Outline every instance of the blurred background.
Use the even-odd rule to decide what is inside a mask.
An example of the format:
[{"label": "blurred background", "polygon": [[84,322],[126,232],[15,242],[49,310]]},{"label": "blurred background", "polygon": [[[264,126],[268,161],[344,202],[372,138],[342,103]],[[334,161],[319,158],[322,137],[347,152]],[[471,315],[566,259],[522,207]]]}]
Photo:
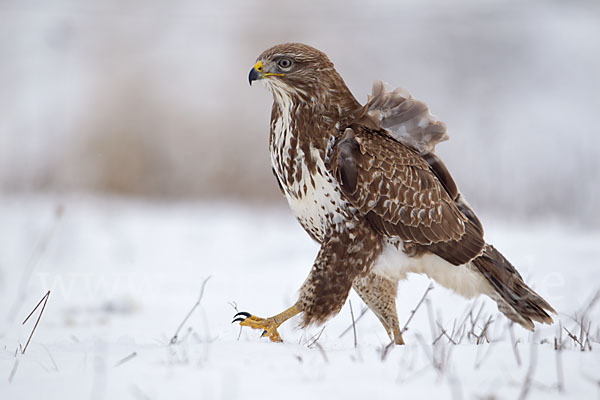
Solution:
[{"label": "blurred background", "polygon": [[357,98],[364,103],[375,79],[382,79],[392,87],[403,86],[447,123],[451,140],[437,147],[464,192],[477,211],[522,220],[528,218],[557,218],[580,226],[599,227],[600,167],[598,120],[600,105],[600,2],[594,0],[554,1],[481,0],[437,1],[286,1],[118,0],[98,2],[73,0],[35,1],[0,1],[0,191],[5,195],[90,193],[176,200],[201,200],[228,199],[285,205],[270,170],[267,147],[271,97],[263,87],[248,87],[247,74],[259,53],[273,44],[290,41],[304,42],[327,52]]},{"label": "blurred background", "polygon": [[[464,381],[465,398],[517,397],[521,379],[531,379],[536,355],[525,345],[540,342],[540,353],[531,398],[591,398],[598,388],[600,320],[599,301],[600,215],[597,211],[600,195],[600,0],[334,0],[330,1],[240,0],[0,0],[0,350],[0,391],[4,398],[37,399],[48,397],[67,399],[175,398],[230,399],[252,387],[263,386],[303,400],[310,388],[335,393],[344,388],[343,398],[389,398],[391,393],[406,397],[448,398],[437,367],[423,374],[422,364],[434,366],[420,338],[439,338],[438,328],[453,329],[474,309],[495,319],[491,347],[456,346],[453,374]],[[299,330],[293,321],[280,328],[287,346],[264,347],[257,332],[230,324],[237,309],[270,316],[292,305],[318,250],[294,219],[272,176],[268,151],[268,131],[272,97],[262,85],[249,86],[247,76],[259,53],[274,44],[292,41],[305,42],[327,53],[358,100],[364,103],[375,79],[406,88],[446,124],[451,139],[436,148],[486,227],[486,238],[508,257],[529,284],[557,309],[556,325],[539,327],[536,337],[518,327],[509,341],[507,319],[498,316],[494,302],[481,298],[468,301],[437,285],[405,333],[408,345],[383,364],[378,352],[388,341],[384,330],[374,314],[368,312],[357,328],[358,350],[351,335],[339,336],[354,318],[350,303],[322,329]],[[556,391],[555,339],[569,341],[563,328],[582,333],[584,325],[592,335],[594,354],[570,345],[564,353],[566,393]],[[400,286],[397,304],[402,325],[431,282],[424,276],[413,276]],[[20,324],[45,294],[52,293],[26,355],[19,355],[19,345],[27,343],[34,321]],[[332,360],[331,364],[305,345],[317,335]],[[182,320],[209,278],[201,305],[184,325]],[[511,358],[518,343],[524,360],[518,369]],[[364,306],[356,294],[350,294],[356,314]],[[181,329],[180,343],[171,346],[173,334]]]}]

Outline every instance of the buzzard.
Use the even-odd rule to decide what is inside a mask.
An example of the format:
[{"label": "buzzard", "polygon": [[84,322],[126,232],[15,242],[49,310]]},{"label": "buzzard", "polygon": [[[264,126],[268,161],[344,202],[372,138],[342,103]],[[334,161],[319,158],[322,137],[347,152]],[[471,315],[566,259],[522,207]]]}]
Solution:
[{"label": "buzzard", "polygon": [[458,188],[445,165],[434,153],[436,145],[447,138],[445,125],[430,114],[427,106],[402,89],[388,91],[381,82],[376,82],[366,104],[362,105],[356,100],[326,55],[313,47],[298,43],[278,44],[262,52],[249,74],[249,84],[260,79],[273,94],[269,146],[272,168],[281,190],[302,227],[321,246],[310,272],[300,289],[296,303],[288,309],[270,318],[261,318],[246,312],[237,313],[234,318],[240,325],[262,330],[272,341],[282,341],[277,329],[285,320],[302,313],[301,325],[321,324],[340,311],[352,287],[379,319],[393,342],[403,344],[395,303],[398,284],[409,272],[425,274],[440,284],[468,298],[483,294],[492,298],[506,317],[532,331],[535,322],[553,323],[549,313],[555,311],[544,299],[527,286],[513,265],[496,249],[485,241],[482,224]]}]

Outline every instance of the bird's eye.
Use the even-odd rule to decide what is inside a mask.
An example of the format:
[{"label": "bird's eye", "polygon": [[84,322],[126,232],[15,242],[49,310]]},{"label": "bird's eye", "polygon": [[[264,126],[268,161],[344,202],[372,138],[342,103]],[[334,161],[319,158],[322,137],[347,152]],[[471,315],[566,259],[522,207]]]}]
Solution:
[{"label": "bird's eye", "polygon": [[287,58],[283,58],[278,61],[278,63],[279,67],[283,69],[288,69],[291,67],[292,63],[293,62],[289,59]]}]

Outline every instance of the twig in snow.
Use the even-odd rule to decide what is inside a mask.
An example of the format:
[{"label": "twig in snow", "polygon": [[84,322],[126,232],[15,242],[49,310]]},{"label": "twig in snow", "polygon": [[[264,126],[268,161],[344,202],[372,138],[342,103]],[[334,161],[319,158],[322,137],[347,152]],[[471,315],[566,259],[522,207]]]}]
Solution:
[{"label": "twig in snow", "polygon": [[315,335],[308,340],[308,342],[307,347],[312,348],[313,346],[319,344],[317,343],[321,336],[326,326],[322,326],[324,327]]},{"label": "twig in snow", "polygon": [[429,292],[434,288],[433,284],[430,283],[428,287],[424,293],[422,297],[413,310],[411,310],[409,317],[401,330],[401,334],[402,334],[408,330],[408,326],[414,316],[416,312],[424,301]]},{"label": "twig in snow", "polygon": [[356,319],[355,319],[353,324],[347,327],[338,337],[339,338],[341,338],[352,329],[353,329],[355,323],[356,323],[365,315],[369,308],[366,306],[364,306],[361,311],[361,312]]},{"label": "twig in snow", "polygon": [[600,301],[600,289],[598,289],[588,302],[584,309],[582,310],[581,315],[586,316],[590,310],[594,307],[597,302]]},{"label": "twig in snow", "polygon": [[386,358],[390,350],[394,347],[395,347],[395,343],[392,341],[382,349],[381,359],[382,363]]},{"label": "twig in snow", "polygon": [[518,399],[519,400],[525,400],[529,393],[533,381],[533,377],[537,364],[537,334],[534,334],[531,344],[529,367],[526,374]]},{"label": "twig in snow", "polygon": [[[476,305],[477,305],[477,301],[475,301],[471,303],[471,304],[468,311],[465,316],[461,323],[457,326],[456,339],[457,337],[457,343],[462,343],[462,341],[465,335],[466,332],[468,337],[467,329],[466,324],[467,326],[467,320],[470,318],[472,321],[472,315]],[[454,333],[451,337],[455,337]]]},{"label": "twig in snow", "polygon": [[583,352],[584,346],[580,340],[565,327],[562,328],[567,332],[567,333],[570,339],[571,339],[576,343],[579,345]]},{"label": "twig in snow", "polygon": [[447,347],[444,342],[441,342],[435,346],[432,346],[432,351],[429,351],[428,346],[425,341],[422,335],[418,334],[417,333],[416,337],[424,352],[431,363],[433,367],[439,374],[443,376],[448,369],[451,353],[451,348]]},{"label": "twig in snow", "polygon": [[8,382],[11,383],[16,373],[19,363],[20,360],[17,358],[14,363],[10,374],[8,378]]},{"label": "twig in snow", "polygon": [[509,324],[509,331],[511,339],[511,345],[518,367],[522,366],[521,365],[521,358],[519,352],[517,348],[517,342],[514,335],[513,326],[514,323],[511,321]]},{"label": "twig in snow", "polygon": [[26,323],[31,316],[39,307],[42,303],[44,303],[43,304],[42,308],[28,339],[25,346],[20,353],[24,354],[38,325],[42,315],[45,309],[49,296],[51,292],[49,290],[42,298],[40,301],[25,319],[22,324],[23,325]]},{"label": "twig in snow", "polygon": [[455,345],[457,344],[453,339],[442,326],[442,325],[437,322],[436,323],[441,332],[437,338],[433,341],[432,345],[435,345],[443,335],[444,336],[448,339],[448,341],[451,343]]},{"label": "twig in snow", "polygon": [[471,323],[471,328],[466,336],[470,339],[471,337],[475,337],[479,340],[479,336],[475,334],[474,330],[475,330],[478,321],[481,316],[481,315],[484,305],[483,301],[480,306],[479,309],[474,319],[471,311],[469,314],[470,319]]},{"label": "twig in snow", "polygon": [[204,291],[206,284],[211,277],[212,276],[208,276],[204,281],[202,285],[201,290],[199,297],[197,301],[185,317],[175,332],[169,343],[171,345],[176,343],[178,339],[178,336],[179,332],[195,310],[200,304],[204,293]]},{"label": "twig in snow", "polygon": [[50,359],[51,360],[55,371],[58,372],[59,370],[59,369],[55,361],[55,360],[50,352],[45,345],[42,345],[42,346],[47,353]]},{"label": "twig in snow", "polygon": [[326,354],[326,353],[321,345],[317,342],[314,343],[320,352],[325,362],[328,363],[328,358]]},{"label": "twig in snow", "polygon": [[54,211],[54,218],[51,225],[40,237],[22,273],[17,292],[17,295],[12,305],[8,314],[8,319],[12,321],[18,310],[19,305],[21,305],[26,296],[26,287],[36,266],[46,250],[50,241],[54,235],[57,226],[64,213],[64,207],[61,205],[57,205]]},{"label": "twig in snow", "polygon": [[[428,294],[434,287],[432,283],[430,283],[423,295],[413,310],[411,310],[410,314],[405,324],[401,330],[401,335],[408,330],[408,326],[414,316],[416,312],[425,300]],[[392,341],[383,348],[381,356],[381,361],[385,361],[388,354],[392,347],[394,347],[394,342]]]},{"label": "twig in snow", "polygon": [[592,297],[585,303],[580,312],[576,313],[574,317],[570,317],[579,327],[579,336],[573,334],[567,330],[570,338],[577,344],[578,344],[581,351],[592,350],[591,344],[593,341],[590,334],[591,330],[591,322],[588,316],[589,313],[600,299],[600,289],[598,289]]},{"label": "twig in snow", "polygon": [[[236,302],[229,302],[228,304],[232,306],[234,309],[237,314],[239,312],[238,307]],[[238,335],[236,340],[239,341],[241,336],[242,330],[243,327],[240,324]]]},{"label": "twig in snow", "polygon": [[115,368],[119,366],[124,364],[137,356],[137,352],[134,352],[123,358],[116,363],[113,368]]},{"label": "twig in snow", "polygon": [[349,301],[349,306],[351,314],[352,322],[353,333],[354,339],[354,348],[357,348],[357,337],[355,325],[355,322],[351,300],[347,300]]},{"label": "twig in snow", "polygon": [[556,361],[557,383],[557,389],[561,394],[564,390],[564,376],[562,362],[562,346],[560,346],[555,353],[556,353]]},{"label": "twig in snow", "polygon": [[430,328],[432,340],[433,339],[434,341],[437,335],[437,331],[436,326],[434,320],[432,303],[431,303],[430,299],[425,299],[425,304],[427,309]]},{"label": "twig in snow", "polygon": [[473,330],[469,333],[478,340],[476,340],[476,345],[482,344],[484,340],[490,343],[490,341],[488,337],[487,336],[487,330],[490,325],[493,321],[492,316],[490,315],[484,325],[479,335],[475,334]]},{"label": "twig in snow", "polygon": [[454,337],[456,330],[456,319],[453,320],[452,330],[450,334],[450,337],[453,341],[455,345],[457,343],[454,341]]},{"label": "twig in snow", "polygon": [[591,351],[592,351],[591,341],[590,336],[591,325],[591,321],[588,322],[588,327],[585,333],[586,333],[586,339],[585,344],[587,344],[588,350]]},{"label": "twig in snow", "polygon": [[557,350],[560,348],[561,350],[565,348],[565,344],[563,340],[562,334],[563,332],[562,321],[559,320],[558,333],[558,339],[555,337],[554,341],[555,345],[554,344],[554,349]]},{"label": "twig in snow", "polygon": [[495,342],[493,343],[488,343],[489,345],[487,350],[483,356],[481,358],[477,359],[478,358],[479,350],[483,347],[479,345],[477,353],[476,361],[474,365],[474,369],[479,369],[479,368],[488,357],[491,352],[493,346],[494,347],[495,346]]},{"label": "twig in snow", "polygon": [[[401,330],[401,335],[408,330],[408,326],[414,316],[416,312],[425,300],[428,294],[434,287],[431,282],[428,287],[425,291],[422,297],[417,304],[413,310],[411,310],[410,314],[405,324]],[[381,356],[381,361],[385,361],[387,355],[391,349],[396,344],[392,341],[383,348]]]}]

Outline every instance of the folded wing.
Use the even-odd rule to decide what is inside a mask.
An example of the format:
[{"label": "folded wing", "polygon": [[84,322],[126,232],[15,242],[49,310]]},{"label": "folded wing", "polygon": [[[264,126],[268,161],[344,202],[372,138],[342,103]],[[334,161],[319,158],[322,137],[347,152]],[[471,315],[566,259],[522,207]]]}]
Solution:
[{"label": "folded wing", "polygon": [[406,242],[414,243],[438,255],[455,265],[464,264],[480,254],[485,244],[480,226],[463,214],[448,191],[432,169],[428,161],[412,149],[399,142],[384,131],[374,131],[361,125],[355,124],[345,132],[332,148],[329,159],[330,169],[340,184],[341,190],[355,208],[364,215],[376,231],[389,237],[397,237]]}]

